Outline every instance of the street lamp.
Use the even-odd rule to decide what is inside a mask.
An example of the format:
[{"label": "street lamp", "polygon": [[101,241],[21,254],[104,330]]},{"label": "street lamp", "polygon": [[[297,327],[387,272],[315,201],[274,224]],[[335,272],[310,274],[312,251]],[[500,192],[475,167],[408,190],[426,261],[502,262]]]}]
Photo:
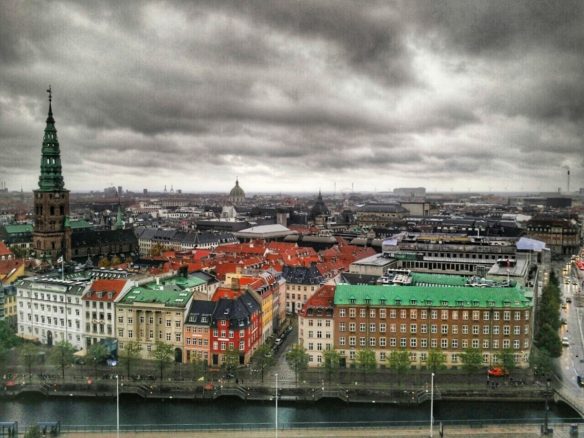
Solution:
[{"label": "street lamp", "polygon": [[275,389],[276,387],[275,394],[275,437],[278,438],[278,375],[279,374],[275,373]]},{"label": "street lamp", "polygon": [[117,438],[119,438],[120,428],[120,424],[119,417],[120,419],[119,400],[119,375],[116,375],[116,434]]},{"label": "street lamp", "polygon": [[431,398],[430,417],[430,438],[434,437],[433,436],[433,405],[434,385],[434,373],[431,373]]}]

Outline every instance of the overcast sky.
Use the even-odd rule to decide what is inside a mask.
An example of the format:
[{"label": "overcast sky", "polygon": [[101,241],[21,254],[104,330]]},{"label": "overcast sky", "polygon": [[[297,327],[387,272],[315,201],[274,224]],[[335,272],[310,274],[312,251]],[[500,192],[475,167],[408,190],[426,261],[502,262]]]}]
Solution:
[{"label": "overcast sky", "polygon": [[199,1],[169,2],[125,1],[53,2],[8,0],[0,2],[0,175],[10,189],[32,190],[37,187],[43,131],[48,107],[46,88],[53,85],[53,107],[60,144],[66,187],[72,191],[99,190],[112,184],[135,190],[162,190],[165,185],[186,191],[230,191],[237,176],[246,192],[292,191],[325,192],[355,190],[385,191],[398,187],[424,186],[432,191],[566,190],[566,165],[571,169],[571,190],[584,186],[584,1],[340,1]]}]

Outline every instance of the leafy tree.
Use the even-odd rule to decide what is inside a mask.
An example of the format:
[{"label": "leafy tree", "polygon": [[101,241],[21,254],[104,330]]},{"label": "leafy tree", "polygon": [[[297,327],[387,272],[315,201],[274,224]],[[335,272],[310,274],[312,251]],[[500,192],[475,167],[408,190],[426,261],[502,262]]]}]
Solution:
[{"label": "leafy tree", "polygon": [[446,368],[446,355],[441,350],[437,349],[431,349],[429,352],[427,362],[429,369],[435,374],[438,370],[442,370]]},{"label": "leafy tree", "polygon": [[341,358],[339,354],[336,350],[326,350],[323,355],[323,365],[322,365],[326,372],[328,379],[330,385],[332,379],[332,375],[337,373],[340,367],[340,360]]},{"label": "leafy tree", "polygon": [[139,356],[141,351],[141,344],[137,341],[130,341],[124,344],[124,348],[119,350],[119,357],[122,362],[126,367],[127,373],[127,377],[130,378],[131,366]]},{"label": "leafy tree", "polygon": [[467,348],[460,356],[463,365],[463,369],[467,372],[470,382],[470,375],[478,371],[481,367],[483,358],[480,350],[475,348]]},{"label": "leafy tree", "polygon": [[114,256],[111,261],[110,264],[111,266],[115,266],[121,264],[119,263],[123,263],[122,262],[119,256]]},{"label": "leafy tree", "polygon": [[[395,371],[398,375],[398,377],[408,371],[411,365],[409,353],[406,349],[402,349],[400,350],[395,350],[390,353],[389,360],[389,365],[391,369]],[[401,384],[401,379],[398,378],[398,384]]]},{"label": "leafy tree", "polygon": [[232,347],[225,351],[224,355],[224,359],[223,366],[226,372],[235,374],[236,371],[239,364],[239,360],[240,355],[239,351]]},{"label": "leafy tree", "polygon": [[65,374],[65,369],[71,365],[74,361],[74,353],[75,349],[69,342],[65,341],[60,341],[53,346],[50,353],[49,357],[49,361],[53,364],[61,368],[62,377],[64,380]]},{"label": "leafy tree", "polygon": [[32,367],[36,361],[38,352],[39,352],[39,348],[35,344],[29,343],[25,343],[22,347],[20,353],[29,375],[29,381],[32,380]]},{"label": "leafy tree", "polygon": [[295,380],[297,386],[298,383],[298,378],[301,373],[306,370],[308,365],[308,361],[309,357],[304,348],[301,344],[295,344],[286,354],[286,360],[288,364],[294,371],[295,375]]},{"label": "leafy tree", "polygon": [[557,357],[561,356],[562,350],[561,340],[557,330],[556,330],[549,324],[544,324],[540,329],[538,338],[536,342],[536,345],[538,348],[547,350],[551,357]]},{"label": "leafy tree", "polygon": [[366,381],[367,372],[368,373],[376,369],[377,364],[374,350],[368,349],[362,349],[357,352],[356,362],[358,368],[362,370],[364,379],[364,383]]},{"label": "leafy tree", "polygon": [[174,347],[170,344],[162,342],[157,342],[155,348],[151,353],[154,358],[158,363],[160,374],[160,380],[162,383],[163,377],[163,372],[164,370],[172,360],[174,355]]},{"label": "leafy tree", "polygon": [[3,374],[4,368],[8,355],[8,349],[1,344],[0,345],[0,374]]},{"label": "leafy tree", "polygon": [[20,339],[16,335],[13,328],[9,325],[7,321],[1,319],[0,324],[0,345],[8,349],[16,346],[20,343]]},{"label": "leafy tree", "polygon": [[106,257],[101,257],[98,262],[98,267],[101,268],[106,268],[110,266],[111,264],[108,258]]},{"label": "leafy tree", "polygon": [[275,364],[275,360],[273,356],[272,352],[270,348],[267,344],[262,344],[255,352],[252,358],[252,363],[254,366],[254,368],[260,370],[261,374],[261,382],[264,383],[264,371],[269,368]]},{"label": "leafy tree", "polygon": [[93,362],[94,368],[94,376],[97,376],[97,364],[103,361],[108,357],[109,353],[107,348],[103,344],[99,343],[93,343],[89,348],[87,352],[87,358]]},{"label": "leafy tree", "polygon": [[195,380],[198,380],[199,376],[206,377],[207,367],[207,361],[197,355],[195,355],[192,359],[190,363],[193,370]]},{"label": "leafy tree", "polygon": [[509,372],[510,372],[517,367],[516,366],[514,354],[512,349],[508,348],[502,351],[498,358],[498,359],[503,367],[504,368]]},{"label": "leafy tree", "polygon": [[530,359],[530,364],[533,370],[535,375],[547,375],[551,374],[553,365],[552,359],[548,351],[544,349],[533,348],[531,352]]}]

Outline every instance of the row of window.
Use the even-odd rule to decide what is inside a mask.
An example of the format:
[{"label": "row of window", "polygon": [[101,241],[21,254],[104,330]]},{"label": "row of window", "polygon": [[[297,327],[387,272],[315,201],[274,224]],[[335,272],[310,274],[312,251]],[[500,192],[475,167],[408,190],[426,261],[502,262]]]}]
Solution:
[{"label": "row of window", "polygon": [[[64,302],[64,295],[59,295],[47,293],[31,292],[26,292],[26,294],[24,290],[18,290],[18,296],[22,297],[31,298],[49,301],[53,301]],[[74,302],[75,304],[79,304],[79,298],[75,296],[74,300],[69,296],[67,296],[67,302],[70,303]]]},{"label": "row of window", "polygon": [[[61,318],[42,315],[38,315],[34,314],[34,322],[37,323],[53,325],[58,326],[65,327],[65,318]],[[80,322],[77,318],[76,320],[74,320],[76,329],[80,329]],[[32,322],[33,318],[31,314],[27,314],[26,321]],[[67,327],[71,328],[73,327],[71,319],[67,319]],[[25,317],[23,312],[20,312],[19,317],[21,321],[25,321]]]},{"label": "row of window", "polygon": [[[519,322],[522,318],[522,311],[485,311],[475,310],[471,311],[467,310],[430,310],[408,309],[399,309],[399,318],[404,319],[419,319],[428,319],[428,314],[432,320],[438,319],[439,314],[441,320],[458,320],[460,316],[462,320],[467,320],[480,321],[482,316],[482,321],[487,321],[491,320],[491,313],[493,320],[497,321],[501,319],[508,321],[512,319]],[[389,319],[396,319],[398,314],[398,309],[369,309],[369,318],[377,318],[378,314],[380,319],[385,319],[389,313]],[[360,308],[358,312],[356,308],[339,308],[339,317],[347,317],[347,313],[350,318],[356,318],[358,313],[360,318],[367,318],[367,308]],[[523,312],[523,319],[528,321],[531,313],[527,310]]]},{"label": "row of window", "polygon": [[[409,357],[410,363],[418,363],[418,359],[422,364],[428,360],[428,353],[424,352],[416,353],[418,352],[409,352]],[[446,359],[450,358],[450,363],[455,364],[463,363],[461,362],[459,353],[446,353]],[[527,356],[520,353],[514,353],[513,357],[516,364],[520,363],[523,361],[527,361]],[[489,353],[482,353],[483,364],[485,365],[489,364],[491,358]],[[384,363],[388,358],[388,353],[381,351],[383,352],[379,352],[379,360]],[[349,353],[349,360],[356,360],[356,351],[352,349]],[[339,350],[339,354],[344,357],[346,355],[344,350]],[[498,362],[498,355],[494,353],[493,359]],[[321,358],[318,362],[322,362]],[[309,363],[311,360],[309,356]]]},{"label": "row of window", "polygon": [[[440,324],[440,334],[445,335],[450,333],[455,335],[459,334],[459,327],[462,334],[469,334],[469,328],[472,335],[477,335],[481,334],[486,335],[492,334],[498,336],[501,332],[501,326],[497,325],[492,325],[492,331],[490,325],[460,325],[454,324],[450,325],[446,324]],[[359,332],[364,333],[375,333],[378,328],[380,333],[386,333],[388,328],[386,323],[369,323],[369,326],[365,323],[359,323]],[[521,325],[502,325],[502,331],[503,335],[510,335],[512,330],[514,335],[521,335]],[[414,323],[409,323],[409,332],[407,324],[403,323],[399,325],[399,332],[414,334],[418,333],[418,324]],[[348,327],[349,332],[357,332],[357,323],[353,322],[346,323],[341,321],[338,326],[339,332],[346,332]],[[430,328],[430,333],[434,334],[438,333],[438,324],[420,324],[420,333],[424,334],[428,333],[428,328]],[[389,333],[397,333],[397,324],[389,323]],[[523,326],[523,334],[529,335],[529,323]]]},{"label": "row of window", "polygon": [[[347,345],[348,340],[348,347],[356,347],[358,339],[360,347],[398,347],[398,340],[400,348],[428,348],[428,344],[432,348],[437,348],[448,349],[446,348],[456,349],[460,348],[465,349],[470,347],[488,349],[508,348],[521,349],[521,341],[517,338],[511,343],[511,339],[504,339],[500,343],[498,339],[493,339],[492,342],[488,339],[481,340],[477,339],[467,340],[469,339],[450,339],[446,338],[440,339],[432,339],[429,341],[425,338],[418,339],[416,338],[389,338],[389,344],[385,337],[375,338],[377,337],[363,337],[349,336],[348,339],[345,337],[339,337],[339,346],[343,347]],[[523,340],[523,349],[529,348],[529,339]]]},{"label": "row of window", "polygon": [[[319,330],[317,331],[316,332],[316,338],[323,338],[323,332]],[[331,332],[325,332],[324,335],[325,338],[330,339],[332,336]],[[314,331],[310,330],[309,332],[308,330],[308,338],[314,338]]]},{"label": "row of window", "polygon": [[[172,333],[168,332],[163,337],[163,332],[159,330],[158,335],[158,339],[161,340],[165,337],[167,341],[172,341]],[[182,337],[182,333],[178,332],[175,332],[175,342],[181,342]],[[134,330],[130,329],[127,332],[127,337],[131,339],[134,338]],[[123,339],[125,330],[122,328],[118,328],[118,336]],[[154,339],[155,335],[154,330],[149,330],[148,335],[148,339]],[[138,333],[138,338],[144,338],[144,330],[140,329]]]},{"label": "row of window", "polygon": [[[61,314],[65,313],[65,307],[61,306],[50,305],[40,304],[36,302],[31,304],[28,300],[26,308],[29,309],[40,310],[44,312],[62,313]],[[75,315],[80,317],[80,309],[75,307]],[[71,307],[67,307],[67,314],[70,315],[73,313]],[[19,300],[19,307],[24,309],[24,302]]]},{"label": "row of window", "polygon": [[[316,326],[318,327],[322,327],[323,325],[323,319],[317,319],[316,322]],[[330,327],[331,325],[331,321],[330,319],[326,319],[325,321],[324,319],[324,324],[326,327]],[[309,319],[308,321],[308,325],[309,327],[313,327],[314,325],[314,321],[313,319]]]}]

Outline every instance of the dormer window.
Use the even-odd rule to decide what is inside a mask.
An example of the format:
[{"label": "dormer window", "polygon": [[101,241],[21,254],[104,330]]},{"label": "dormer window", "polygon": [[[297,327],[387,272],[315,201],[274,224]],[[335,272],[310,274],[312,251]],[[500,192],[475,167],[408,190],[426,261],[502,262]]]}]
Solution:
[{"label": "dormer window", "polygon": [[354,304],[356,303],[356,299],[354,298],[350,298],[350,304]]},{"label": "dormer window", "polygon": [[443,306],[448,306],[449,304],[450,303],[446,300],[443,300],[439,303]]},{"label": "dormer window", "polygon": [[401,299],[396,299],[395,301],[395,305],[401,305]]},{"label": "dormer window", "polygon": [[417,300],[413,299],[411,299],[410,302],[411,305],[415,305],[417,304]]}]

